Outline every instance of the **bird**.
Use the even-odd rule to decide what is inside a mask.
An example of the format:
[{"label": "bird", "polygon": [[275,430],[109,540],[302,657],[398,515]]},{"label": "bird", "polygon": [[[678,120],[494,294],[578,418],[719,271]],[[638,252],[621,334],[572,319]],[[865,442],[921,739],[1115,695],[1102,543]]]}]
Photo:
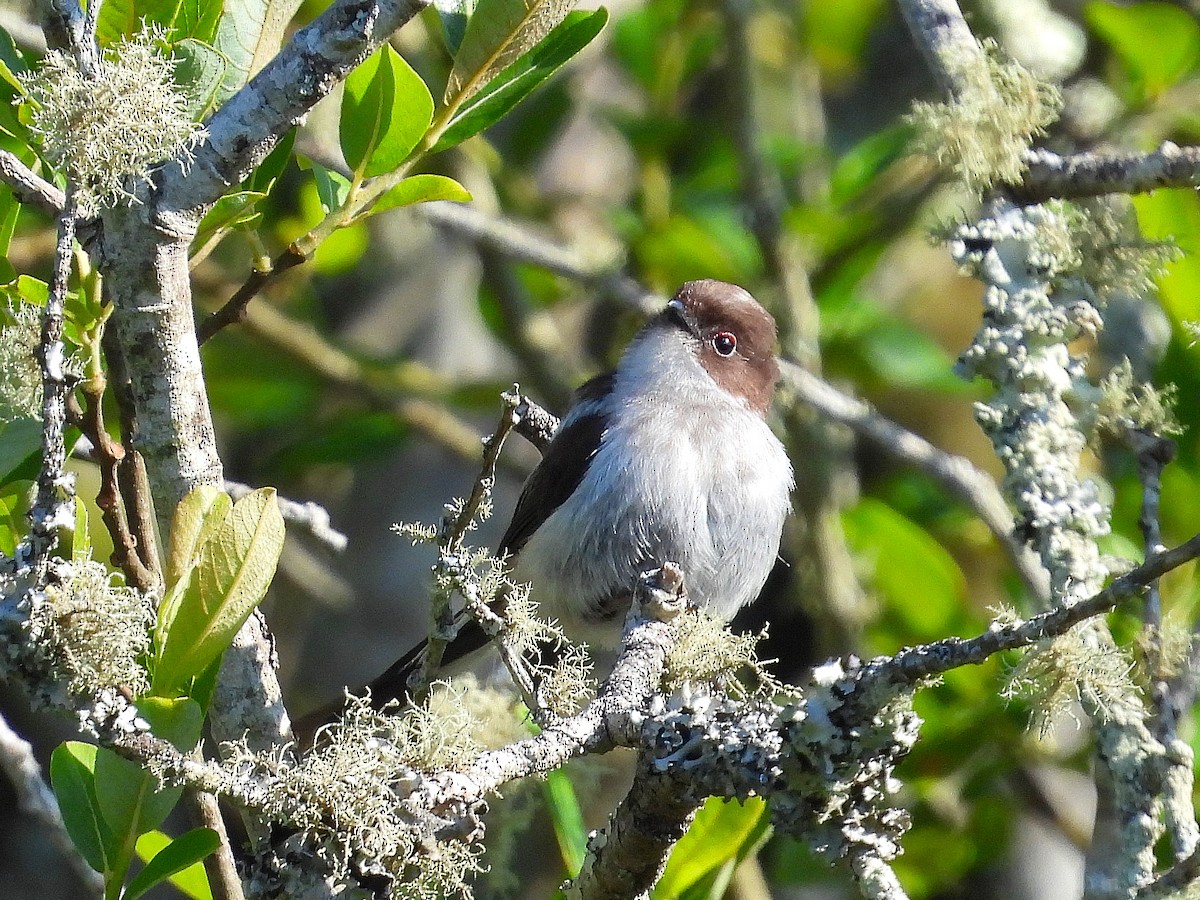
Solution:
[{"label": "bird", "polygon": [[[497,550],[510,563],[513,582],[527,583],[543,618],[555,618],[568,638],[599,651],[615,649],[639,574],[669,560],[681,566],[689,602],[725,621],[757,596],[776,562],[794,480],[789,455],[766,421],[779,376],[774,318],[743,288],[726,282],[704,279],[686,282],[633,338],[613,371],[590,379],[575,392],[573,403],[524,486]],[[411,673],[422,663],[423,651],[418,646],[369,685],[374,705],[403,695]],[[447,649],[446,662],[485,644],[481,628],[464,627]]]}]

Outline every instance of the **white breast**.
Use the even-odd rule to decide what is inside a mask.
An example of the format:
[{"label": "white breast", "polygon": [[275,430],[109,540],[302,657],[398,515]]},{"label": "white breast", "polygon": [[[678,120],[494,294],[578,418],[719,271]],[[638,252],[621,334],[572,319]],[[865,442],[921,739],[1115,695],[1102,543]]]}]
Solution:
[{"label": "white breast", "polygon": [[617,372],[613,393],[603,402],[610,424],[582,482],[571,496],[536,532],[519,553],[515,576],[530,583],[544,614],[558,619],[573,638],[608,647],[618,640],[632,588],[640,572],[669,560],[681,564],[690,598],[726,620],[757,596],[776,559],[782,527],[789,508],[792,471],[784,449],[764,421],[741,401],[719,388],[698,363],[680,335],[651,331],[628,350]]}]

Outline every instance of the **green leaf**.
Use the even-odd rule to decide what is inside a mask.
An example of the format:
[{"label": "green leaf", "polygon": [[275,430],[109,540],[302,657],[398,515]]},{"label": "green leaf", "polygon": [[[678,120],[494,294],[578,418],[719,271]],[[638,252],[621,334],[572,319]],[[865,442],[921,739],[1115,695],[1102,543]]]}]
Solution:
[{"label": "green leaf", "polygon": [[304,0],[227,0],[217,29],[214,46],[229,62],[225,77],[216,99],[218,106],[238,90],[279,51],[288,25]]},{"label": "green leaf", "polygon": [[27,530],[26,514],[30,506],[31,494],[34,482],[27,480],[17,480],[0,485],[0,551],[10,557],[14,555],[16,546]]},{"label": "green leaf", "polygon": [[24,89],[17,75],[23,73],[28,69],[23,55],[7,31],[0,27],[0,79],[13,89],[17,96],[24,96]]},{"label": "green leaf", "polygon": [[1086,20],[1099,36],[1108,43],[1127,69],[1133,82],[1148,96],[1155,96],[1195,69],[1200,59],[1200,26],[1189,12],[1172,4],[1157,2],[1143,2],[1126,6],[1094,1],[1085,8]]},{"label": "green leaf", "polygon": [[222,527],[233,505],[231,498],[216,485],[200,485],[194,489],[181,501],[175,512],[172,524],[166,563],[165,578],[168,588],[176,583],[198,563],[201,551],[206,542]]},{"label": "green leaf", "polygon": [[455,180],[442,175],[422,174],[406,178],[381,195],[370,210],[370,215],[378,214],[391,209],[428,201],[443,200],[466,202],[471,200],[471,194]]},{"label": "green leaf", "polygon": [[183,94],[188,97],[188,115],[194,120],[198,121],[206,117],[215,105],[217,95],[223,80],[227,66],[225,58],[216,49],[201,41],[188,38],[173,45],[175,61],[174,79]]},{"label": "green leaf", "polygon": [[422,79],[389,44],[385,44],[350,74],[345,83],[340,120],[340,141],[344,156],[351,169],[365,179],[393,171],[405,160],[424,135],[432,119],[434,102]]},{"label": "green leaf", "polygon": [[600,33],[608,19],[607,10],[602,7],[592,12],[572,12],[537,45],[502,71],[458,109],[431,152],[445,150],[480,132],[503,117],[570,59],[577,54]]},{"label": "green leaf", "polygon": [[34,454],[40,454],[42,437],[42,422],[32,419],[21,418],[0,425],[0,483],[12,477],[12,473],[22,467]]},{"label": "green leaf", "polygon": [[480,90],[497,74],[538,43],[563,20],[574,4],[574,0],[479,0],[474,12],[470,17],[447,84],[445,99],[447,104],[468,99]]},{"label": "green leaf", "polygon": [[447,48],[452,56],[457,53],[461,45],[469,19],[473,13],[477,4],[477,0],[433,0],[433,5],[437,12],[442,25]]},{"label": "green leaf", "polygon": [[558,844],[569,878],[577,876],[583,863],[588,833],[577,796],[570,778],[562,769],[550,772],[544,783],[544,793]]},{"label": "green leaf", "polygon": [[273,577],[284,539],[284,527],[273,489],[264,488],[245,496],[236,503],[217,531],[200,547],[200,561],[189,574],[184,592],[173,608],[173,615],[163,634],[152,678],[153,693],[158,696],[174,695],[219,657],[254,608],[262,599]]},{"label": "green leaf", "polygon": [[258,203],[268,195],[264,192],[248,190],[232,192],[221,197],[201,220],[192,243],[194,250],[203,247],[215,234],[256,220],[262,214],[257,208]]},{"label": "green leaf", "polygon": [[190,38],[211,46],[216,37],[219,24],[225,4],[224,0],[183,0],[179,4],[178,13],[175,22],[175,33],[180,38]]},{"label": "green leaf", "polygon": [[97,26],[97,39],[101,47],[109,47],[141,31],[143,20],[171,29],[179,12],[180,0],[105,0],[100,10]]},{"label": "green leaf", "polygon": [[[139,765],[105,748],[99,748],[95,762],[95,792],[105,821],[115,836],[131,849],[138,835],[159,826],[174,807],[183,790],[175,787],[158,789],[158,780]],[[138,713],[149,722],[154,735],[168,741],[183,753],[190,752],[199,739],[203,718],[199,705],[189,699],[167,700],[145,696],[137,701]]]},{"label": "green leaf", "polygon": [[[201,863],[194,863],[187,867],[170,875],[168,881],[191,900],[214,900],[204,867]],[[144,862],[151,860],[172,842],[172,837],[158,830],[150,830],[139,837],[135,849],[138,856]]]},{"label": "green leaf", "polygon": [[906,628],[906,640],[930,640],[944,635],[961,607],[966,591],[966,579],[953,557],[924,529],[883,502],[872,498],[865,498],[843,515],[847,539],[854,552],[872,567],[872,582],[884,599],[889,613],[898,617]]},{"label": "green leaf", "polygon": [[52,753],[50,764],[51,784],[59,805],[67,832],[87,863],[98,872],[105,872],[109,864],[113,837],[103,818],[96,796],[94,781],[97,747],[81,742],[67,742],[58,746]]},{"label": "green leaf", "polygon": [[77,495],[73,498],[75,514],[75,519],[71,542],[71,557],[74,562],[80,562],[90,559],[92,555],[92,545],[89,527],[88,509],[84,501]]},{"label": "green leaf", "polygon": [[199,863],[206,857],[216,851],[220,843],[220,837],[213,829],[198,827],[173,840],[155,854],[146,865],[131,881],[122,895],[122,900],[134,900],[156,885],[190,868],[196,868],[203,875],[203,868]]},{"label": "green leaf", "polygon": [[[655,898],[678,898],[686,895],[698,886],[710,884],[726,868],[732,869],[763,838],[769,823],[765,802],[759,798],[752,798],[743,803],[710,798],[699,812],[685,835],[674,847],[662,877],[651,894]],[[708,890],[699,895],[708,896]]]},{"label": "green leaf", "polygon": [[350,181],[344,176],[302,155],[296,155],[297,163],[301,170],[310,170],[314,177],[314,184],[319,205],[325,216],[341,207],[349,193]]}]

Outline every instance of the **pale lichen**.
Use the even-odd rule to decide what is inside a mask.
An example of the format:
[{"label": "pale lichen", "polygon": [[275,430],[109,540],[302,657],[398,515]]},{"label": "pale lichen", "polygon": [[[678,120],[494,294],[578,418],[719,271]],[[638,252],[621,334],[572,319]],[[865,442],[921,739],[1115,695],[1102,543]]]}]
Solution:
[{"label": "pale lichen", "polygon": [[919,148],[955,173],[972,189],[981,191],[996,183],[1017,182],[1025,169],[1024,153],[1033,137],[1042,133],[1056,118],[1062,104],[1061,94],[1056,87],[1040,80],[1015,61],[1003,58],[994,41],[983,41],[981,53],[962,59],[956,69],[957,95],[947,103],[916,102],[908,120],[917,127]]},{"label": "pale lichen", "polygon": [[10,301],[5,309],[0,310],[0,425],[5,425],[20,419],[41,419],[42,391],[41,371],[34,354],[40,342],[41,309],[30,303]]},{"label": "pale lichen", "polygon": [[203,137],[203,129],[191,119],[190,100],[174,83],[175,64],[157,30],[150,28],[105,50],[95,79],[84,74],[70,53],[49,51],[38,68],[23,76],[30,131],[40,144],[46,159],[72,183],[82,214],[95,215],[101,209],[135,201],[138,185],[149,180],[151,168],[175,156],[186,162],[191,148]]}]

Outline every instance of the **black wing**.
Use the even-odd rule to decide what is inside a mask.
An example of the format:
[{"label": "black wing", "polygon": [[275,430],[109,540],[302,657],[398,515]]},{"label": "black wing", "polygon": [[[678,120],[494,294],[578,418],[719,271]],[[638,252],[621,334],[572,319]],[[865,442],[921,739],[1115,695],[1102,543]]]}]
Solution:
[{"label": "black wing", "polygon": [[[569,498],[581,482],[590,459],[599,447],[607,424],[607,416],[597,413],[582,415],[557,432],[547,448],[542,460],[526,482],[516,506],[512,519],[498,546],[500,553],[516,554],[550,515]],[[613,373],[594,377],[575,392],[574,405],[602,399],[612,391]]]}]

